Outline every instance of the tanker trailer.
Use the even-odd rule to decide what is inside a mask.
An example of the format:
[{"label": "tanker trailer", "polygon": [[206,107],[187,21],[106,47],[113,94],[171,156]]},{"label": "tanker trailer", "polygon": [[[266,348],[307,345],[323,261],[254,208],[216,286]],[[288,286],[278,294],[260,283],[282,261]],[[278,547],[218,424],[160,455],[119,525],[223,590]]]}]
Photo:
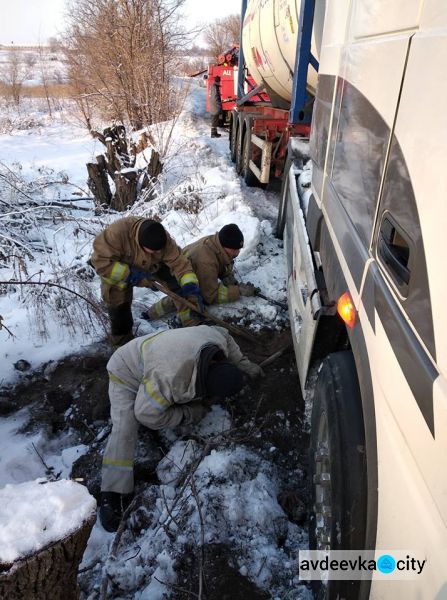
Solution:
[{"label": "tanker trailer", "polygon": [[[241,44],[238,78],[238,97],[236,105],[232,112],[230,124],[230,150],[232,161],[236,163],[236,169],[248,185],[266,184],[275,179],[280,180],[283,173],[289,138],[296,136],[309,137],[313,103],[318,77],[318,59],[324,23],[325,0],[243,0],[242,7]],[[256,83],[247,94],[245,90],[249,75]],[[259,101],[260,92],[268,93],[269,101]]]}]

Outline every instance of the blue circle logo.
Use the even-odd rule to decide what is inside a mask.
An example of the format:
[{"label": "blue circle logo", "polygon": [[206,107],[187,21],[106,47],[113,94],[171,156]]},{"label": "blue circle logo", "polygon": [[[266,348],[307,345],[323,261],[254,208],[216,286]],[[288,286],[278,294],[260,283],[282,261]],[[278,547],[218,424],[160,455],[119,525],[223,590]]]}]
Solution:
[{"label": "blue circle logo", "polygon": [[377,561],[377,566],[378,570],[385,574],[387,574],[391,573],[395,570],[396,566],[396,562],[394,558],[390,555],[381,555]]}]

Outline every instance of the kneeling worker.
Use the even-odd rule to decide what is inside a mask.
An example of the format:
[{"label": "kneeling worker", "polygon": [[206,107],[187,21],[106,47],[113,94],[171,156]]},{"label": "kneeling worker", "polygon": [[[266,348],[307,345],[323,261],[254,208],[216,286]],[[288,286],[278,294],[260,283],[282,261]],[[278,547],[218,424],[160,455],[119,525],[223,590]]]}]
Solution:
[{"label": "kneeling worker", "polygon": [[180,424],[191,424],[199,422],[207,411],[203,402],[208,398],[232,396],[244,386],[244,373],[254,378],[263,374],[262,369],[243,356],[238,346],[224,328],[201,325],[191,328],[169,330],[136,338],[117,350],[106,365],[109,375],[109,394],[111,407],[112,429],[103,457],[101,493],[99,514],[102,525],[108,531],[116,531],[123,511],[134,489],[133,464],[139,423],[153,430],[175,427]]},{"label": "kneeling worker", "polygon": [[[144,287],[151,287],[151,276],[155,276],[174,291],[191,300],[201,308],[203,302],[197,279],[190,262],[181,252],[181,250],[159,222],[137,217],[127,217],[118,220],[109,226],[95,238],[90,262],[101,278],[101,290],[102,298],[107,307],[111,323],[111,341],[113,346],[117,347],[124,344],[133,338],[132,332],[133,322],[131,307],[133,295],[133,286]],[[197,322],[189,310],[178,305],[180,322],[185,326]]]},{"label": "kneeling worker", "polygon": [[[204,300],[207,305],[220,304],[236,301],[242,296],[253,296],[257,289],[251,284],[238,283],[233,273],[233,266],[234,260],[239,254],[244,244],[244,238],[242,232],[236,224],[228,224],[215,234],[203,237],[184,248],[183,253],[189,260],[198,278],[200,289]],[[175,310],[175,306],[169,297],[164,297],[141,316],[149,320],[156,320]]]}]

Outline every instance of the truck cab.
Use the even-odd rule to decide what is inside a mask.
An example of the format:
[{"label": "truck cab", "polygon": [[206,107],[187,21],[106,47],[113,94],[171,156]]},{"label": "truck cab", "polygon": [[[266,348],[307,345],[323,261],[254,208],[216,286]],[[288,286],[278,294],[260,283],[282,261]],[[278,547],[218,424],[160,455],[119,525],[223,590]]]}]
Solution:
[{"label": "truck cab", "polygon": [[[443,268],[447,219],[447,83],[442,71],[447,62],[447,5],[441,0],[339,0],[326,3],[309,153],[303,144],[290,139],[276,232],[283,238],[287,265],[289,312],[301,387],[313,397],[310,457],[312,476],[311,546],[315,549],[415,550],[427,560],[425,571],[412,580],[380,581],[373,576],[362,581],[328,582],[326,597],[416,599],[447,598],[447,398],[447,313],[443,304],[447,294],[447,279]],[[312,166],[311,188],[305,187],[303,169]]]}]

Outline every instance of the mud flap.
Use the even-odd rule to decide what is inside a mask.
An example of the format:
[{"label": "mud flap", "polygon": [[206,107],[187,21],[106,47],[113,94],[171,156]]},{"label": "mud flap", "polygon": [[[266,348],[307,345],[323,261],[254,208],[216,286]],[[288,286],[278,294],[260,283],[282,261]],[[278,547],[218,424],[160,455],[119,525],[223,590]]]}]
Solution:
[{"label": "mud flap", "polygon": [[322,306],[316,280],[313,261],[303,213],[297,186],[297,178],[300,171],[292,164],[288,173],[288,179],[285,192],[287,196],[286,211],[286,224],[284,234],[284,246],[286,251],[287,265],[288,301],[292,335],[299,376],[303,393],[305,387],[307,374],[319,318]]}]

